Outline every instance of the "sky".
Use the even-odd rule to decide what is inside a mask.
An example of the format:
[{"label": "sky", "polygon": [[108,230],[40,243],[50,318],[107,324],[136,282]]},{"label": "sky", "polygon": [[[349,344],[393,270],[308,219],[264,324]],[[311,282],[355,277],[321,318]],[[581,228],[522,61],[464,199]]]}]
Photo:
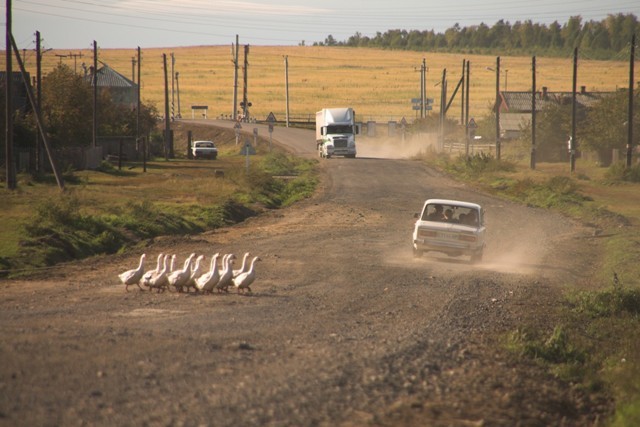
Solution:
[{"label": "sky", "polygon": [[[443,32],[458,23],[462,28],[482,23],[491,26],[501,19],[512,23],[529,20],[535,23],[549,24],[557,20],[562,26],[571,16],[581,16],[584,22],[592,20],[600,21],[610,14],[633,14],[640,18],[640,0],[483,0],[375,0],[346,2],[341,0],[124,0],[11,0],[12,30],[19,49],[35,49],[35,32],[39,30],[44,48],[61,49],[91,49],[94,39],[100,48],[143,48],[233,44],[237,34],[241,44],[292,46],[324,41],[331,34],[336,41],[345,41],[357,32],[372,37],[378,32],[394,29]],[[6,26],[6,0],[2,4],[1,25]],[[1,37],[1,45],[4,50],[5,38]]]}]

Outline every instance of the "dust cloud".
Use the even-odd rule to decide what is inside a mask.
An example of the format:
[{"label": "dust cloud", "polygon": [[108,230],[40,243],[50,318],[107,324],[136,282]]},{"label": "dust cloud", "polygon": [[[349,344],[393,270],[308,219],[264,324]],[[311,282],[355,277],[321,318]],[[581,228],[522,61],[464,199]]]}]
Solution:
[{"label": "dust cloud", "polygon": [[536,224],[526,225],[517,220],[518,215],[513,215],[511,220],[505,220],[494,226],[492,207],[488,206],[488,213],[486,245],[482,262],[471,263],[469,256],[451,257],[439,252],[427,252],[418,258],[414,258],[411,248],[411,232],[407,233],[406,246],[392,249],[385,248],[382,260],[385,264],[420,270],[425,270],[435,275],[455,272],[482,271],[507,274],[516,274],[526,276],[543,274],[550,269],[558,269],[549,258],[558,241],[567,237],[562,232],[555,235],[545,235],[544,229],[537,219],[532,220]]},{"label": "dust cloud", "polygon": [[421,134],[413,136],[408,136],[404,138],[398,137],[361,137],[357,139],[357,147],[358,157],[393,159],[407,159],[427,154],[436,151],[437,135],[433,134]]}]

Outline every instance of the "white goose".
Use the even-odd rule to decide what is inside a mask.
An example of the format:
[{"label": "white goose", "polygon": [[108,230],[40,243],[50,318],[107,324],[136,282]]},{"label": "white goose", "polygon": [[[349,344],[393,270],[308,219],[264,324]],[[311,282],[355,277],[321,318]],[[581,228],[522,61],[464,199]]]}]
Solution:
[{"label": "white goose", "polygon": [[196,279],[200,277],[203,273],[201,265],[202,260],[204,259],[204,255],[199,255],[196,260],[195,267],[191,269],[191,274],[189,279],[185,285],[187,289],[187,292],[189,292],[189,289],[192,288],[196,289]]},{"label": "white goose", "polygon": [[205,293],[212,292],[213,288],[217,283],[220,277],[220,273],[218,267],[217,261],[220,253],[215,253],[212,258],[209,271],[196,279],[196,289]]},{"label": "white goose", "polygon": [[174,271],[175,267],[175,263],[177,258],[176,254],[174,254],[171,256],[171,260],[169,269],[168,273],[170,273]]},{"label": "white goose", "polygon": [[256,277],[255,264],[256,261],[261,261],[260,257],[254,257],[251,262],[249,270],[246,272],[242,273],[233,279],[233,283],[236,288],[238,293],[245,292],[243,291],[247,290],[252,293],[250,286],[254,282]]},{"label": "white goose", "polygon": [[162,265],[163,255],[161,252],[158,256],[157,260],[157,264],[155,269],[146,271],[143,275],[141,281],[143,285],[148,286],[151,279],[161,271]]},{"label": "white goose", "polygon": [[223,269],[220,274],[220,278],[218,282],[215,286],[219,293],[223,291],[228,292],[228,286],[232,284],[233,273],[232,264],[236,257],[234,254],[227,254],[223,259]]},{"label": "white goose", "polygon": [[247,261],[251,253],[247,252],[246,252],[243,257],[242,264],[240,268],[238,269],[234,269],[233,272],[233,277],[235,277],[242,273],[246,272],[248,268],[248,264]]},{"label": "white goose", "polygon": [[122,273],[117,276],[125,286],[125,289],[128,293],[128,286],[135,284],[142,290],[143,290],[139,283],[144,273],[144,265],[146,254],[142,254],[140,258],[139,265],[136,269],[129,270]]},{"label": "white goose", "polygon": [[158,290],[158,292],[166,290],[169,283],[167,274],[168,272],[168,268],[167,263],[169,256],[167,253],[164,257],[163,267],[158,274],[154,275],[149,281],[148,285],[150,289],[154,288]]},{"label": "white goose", "polygon": [[195,253],[192,253],[186,260],[183,269],[173,271],[169,274],[168,279],[170,285],[180,292],[182,292],[183,288],[191,277],[191,269],[190,269],[192,260],[195,256]]}]

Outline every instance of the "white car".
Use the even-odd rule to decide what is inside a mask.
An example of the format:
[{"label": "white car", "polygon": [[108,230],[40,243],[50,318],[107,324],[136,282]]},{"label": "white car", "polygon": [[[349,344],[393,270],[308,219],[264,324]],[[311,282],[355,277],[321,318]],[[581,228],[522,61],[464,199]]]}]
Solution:
[{"label": "white car", "polygon": [[414,214],[416,219],[412,237],[413,253],[415,257],[420,257],[423,253],[431,251],[443,253],[449,256],[469,256],[472,263],[478,262],[482,260],[485,243],[484,211],[480,205],[462,201],[442,199],[427,199],[424,204],[421,213]]},{"label": "white car", "polygon": [[203,140],[201,141],[194,141],[192,148],[192,154],[195,159],[206,158],[214,160],[216,159],[218,154],[218,150],[213,141]]}]

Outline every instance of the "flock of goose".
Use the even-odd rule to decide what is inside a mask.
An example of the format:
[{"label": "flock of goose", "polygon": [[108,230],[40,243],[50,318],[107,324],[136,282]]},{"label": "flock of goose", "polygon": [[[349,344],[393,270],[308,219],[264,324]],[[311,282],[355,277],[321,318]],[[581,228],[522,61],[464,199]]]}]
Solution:
[{"label": "flock of goose", "polygon": [[146,254],[141,255],[138,267],[119,274],[119,278],[128,293],[128,286],[137,285],[140,290],[145,290],[144,286],[150,291],[154,289],[158,292],[162,292],[168,289],[180,292],[188,292],[192,289],[196,292],[208,293],[219,292],[228,292],[230,287],[236,288],[238,293],[252,292],[250,285],[256,280],[255,262],[262,260],[256,256],[249,262],[250,253],[246,252],[243,257],[242,264],[239,269],[232,269],[236,256],[231,253],[224,255],[219,266],[220,252],[212,256],[208,270],[204,266],[205,255],[196,256],[194,252],[186,259],[182,268],[176,269],[176,255],[158,254],[156,268],[152,270],[144,270]]}]

